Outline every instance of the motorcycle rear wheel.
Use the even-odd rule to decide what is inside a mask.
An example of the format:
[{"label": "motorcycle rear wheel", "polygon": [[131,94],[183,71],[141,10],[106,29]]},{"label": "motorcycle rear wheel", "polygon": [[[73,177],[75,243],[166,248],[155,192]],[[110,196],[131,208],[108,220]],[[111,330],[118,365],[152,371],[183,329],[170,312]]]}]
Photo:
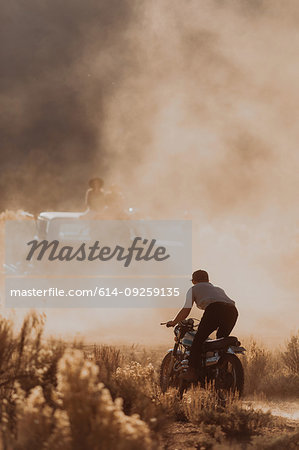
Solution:
[{"label": "motorcycle rear wheel", "polygon": [[215,385],[217,391],[220,396],[227,399],[229,395],[233,395],[237,394],[239,397],[242,395],[244,387],[244,371],[241,362],[237,356],[232,354],[224,354],[220,359],[217,365],[218,373],[216,377],[216,381]]}]

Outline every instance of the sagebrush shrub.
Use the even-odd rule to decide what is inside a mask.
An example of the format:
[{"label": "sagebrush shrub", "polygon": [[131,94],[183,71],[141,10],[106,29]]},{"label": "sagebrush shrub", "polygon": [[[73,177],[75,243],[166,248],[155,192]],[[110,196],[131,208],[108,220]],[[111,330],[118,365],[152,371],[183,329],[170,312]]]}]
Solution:
[{"label": "sagebrush shrub", "polygon": [[[42,338],[44,325],[44,317],[33,313],[26,315],[19,334],[15,336],[13,332],[13,325],[9,320],[2,318],[0,322],[0,400],[6,400],[9,406],[6,407],[6,413],[9,413],[9,419],[12,426],[14,419],[14,403],[12,399],[15,383],[18,382],[22,389],[27,393],[37,385],[41,386],[48,401],[51,402],[51,392],[55,384],[56,376],[56,365],[63,352],[63,346],[53,341],[51,346],[47,343],[43,342]],[[2,410],[0,406],[0,420],[1,418]]]},{"label": "sagebrush shrub", "polygon": [[62,410],[53,410],[47,403],[44,397],[42,388],[37,386],[31,390],[30,394],[26,398],[26,394],[16,382],[14,395],[15,399],[15,414],[16,424],[14,430],[6,429],[2,427],[2,439],[8,449],[21,450],[27,449],[34,450],[46,449],[65,450],[71,450],[71,438],[69,422],[66,412]]},{"label": "sagebrush shrub", "polygon": [[128,414],[138,413],[142,419],[146,421],[153,430],[157,431],[165,426],[168,422],[170,417],[160,401],[160,390],[157,383],[157,376],[153,367],[150,363],[144,367],[139,363],[133,360],[130,364],[116,370],[115,378],[117,389],[117,395],[122,397],[124,404],[124,411]]},{"label": "sagebrush shrub", "polygon": [[286,345],[286,349],[282,354],[282,358],[284,363],[291,373],[299,376],[299,330],[297,334],[298,335],[293,335],[287,343]]},{"label": "sagebrush shrub", "polygon": [[261,347],[258,343],[254,340],[250,342],[249,346],[246,347],[247,349],[245,356],[242,360],[244,370],[245,384],[245,394],[253,394],[256,392],[260,392],[260,384],[271,369],[271,355],[269,351]]},{"label": "sagebrush shrub", "polygon": [[128,416],[123,413],[121,398],[113,401],[109,392],[102,383],[98,382],[98,367],[93,363],[85,360],[82,352],[77,350],[67,350],[59,362],[57,374],[58,383],[55,395],[55,406],[51,407],[47,402],[40,386],[35,386],[28,396],[17,382],[14,386],[13,400],[15,404],[15,425],[13,429],[9,428],[7,417],[4,410],[2,417],[2,441],[8,449],[35,449],[94,450],[100,449],[115,450],[127,450],[152,449],[152,444],[149,427],[136,415]]},{"label": "sagebrush shrub", "polygon": [[112,400],[110,393],[98,379],[99,368],[93,363],[85,360],[82,351],[67,351],[59,363],[58,370],[58,393],[61,397],[62,406],[68,414],[73,442],[73,448],[82,449],[122,449],[146,449],[151,447],[150,431],[146,423],[140,420],[138,415],[130,416],[125,415],[122,409],[122,399]]},{"label": "sagebrush shrub", "polygon": [[245,357],[242,359],[245,375],[245,395],[261,394],[269,398],[289,398],[296,397],[299,390],[299,374],[298,370],[299,360],[299,337],[294,334],[287,343],[284,351],[270,351],[265,349],[254,341],[246,346],[247,350]]}]

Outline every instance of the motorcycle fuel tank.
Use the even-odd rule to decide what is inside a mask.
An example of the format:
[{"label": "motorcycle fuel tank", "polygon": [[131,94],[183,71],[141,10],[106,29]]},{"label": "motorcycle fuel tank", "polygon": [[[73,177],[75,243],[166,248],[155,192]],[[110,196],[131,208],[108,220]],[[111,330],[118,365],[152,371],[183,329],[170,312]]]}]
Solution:
[{"label": "motorcycle fuel tank", "polygon": [[182,342],[183,345],[189,347],[187,346],[191,346],[195,335],[196,333],[196,331],[190,331],[186,333],[181,342]]}]

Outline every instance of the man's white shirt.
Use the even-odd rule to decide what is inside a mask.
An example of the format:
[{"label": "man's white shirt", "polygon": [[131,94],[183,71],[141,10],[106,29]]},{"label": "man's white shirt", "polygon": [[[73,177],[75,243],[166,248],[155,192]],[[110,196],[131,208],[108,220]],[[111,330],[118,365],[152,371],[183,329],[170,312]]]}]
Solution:
[{"label": "man's white shirt", "polygon": [[205,310],[207,306],[212,303],[219,302],[235,305],[234,301],[228,297],[224,290],[208,282],[199,282],[190,288],[187,292],[186,296],[186,300],[184,308],[191,308],[194,302],[199,309]]}]

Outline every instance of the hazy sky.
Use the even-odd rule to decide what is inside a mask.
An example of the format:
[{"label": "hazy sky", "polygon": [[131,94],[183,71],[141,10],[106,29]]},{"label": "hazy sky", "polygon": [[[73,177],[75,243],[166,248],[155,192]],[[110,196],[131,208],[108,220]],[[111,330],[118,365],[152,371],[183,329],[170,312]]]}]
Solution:
[{"label": "hazy sky", "polygon": [[[238,332],[246,334],[256,332],[279,339],[298,327],[298,159],[298,101],[299,6],[297,1],[217,0],[181,2],[176,0],[114,1],[28,1],[24,4],[20,0],[2,4],[1,45],[1,208],[21,207],[29,210],[82,209],[86,182],[90,176],[100,175],[107,184],[115,182],[124,190],[128,205],[137,206],[145,217],[159,218],[186,217],[193,219],[193,266],[209,269],[213,281],[226,289],[237,301],[240,311]],[[91,323],[86,319],[77,322],[77,313],[72,313],[72,328],[90,329],[92,336],[96,335],[97,323],[105,323],[102,312]],[[155,314],[143,328],[146,334],[159,323],[159,315]]]}]

